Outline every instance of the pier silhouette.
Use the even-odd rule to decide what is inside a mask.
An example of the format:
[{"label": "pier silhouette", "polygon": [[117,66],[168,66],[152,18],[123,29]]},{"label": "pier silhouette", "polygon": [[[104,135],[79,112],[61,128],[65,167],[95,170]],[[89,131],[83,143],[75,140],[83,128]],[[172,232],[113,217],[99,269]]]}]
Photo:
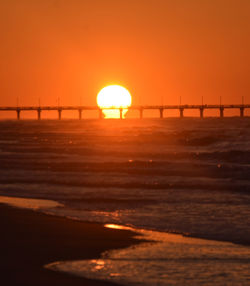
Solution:
[{"label": "pier silhouette", "polygon": [[83,118],[82,114],[86,111],[97,111],[101,120],[103,117],[103,110],[110,110],[112,109],[120,111],[120,119],[122,119],[123,110],[136,110],[139,114],[139,118],[143,119],[143,114],[145,110],[159,110],[159,117],[164,119],[164,111],[171,110],[179,110],[179,114],[180,118],[184,118],[184,111],[192,109],[193,110],[200,110],[200,118],[204,118],[204,111],[214,109],[219,111],[218,115],[222,118],[224,117],[224,109],[238,109],[240,118],[245,116],[244,112],[246,108],[250,108],[250,104],[229,104],[209,105],[205,104],[199,105],[183,105],[142,105],[138,106],[134,105],[126,108],[116,107],[101,108],[97,106],[32,106],[0,107],[0,111],[12,111],[16,112],[17,118],[19,121],[21,118],[21,111],[33,111],[37,112],[37,119],[40,120],[41,118],[42,111],[58,111],[58,119],[61,120],[63,111],[78,111],[78,117],[80,120]]}]

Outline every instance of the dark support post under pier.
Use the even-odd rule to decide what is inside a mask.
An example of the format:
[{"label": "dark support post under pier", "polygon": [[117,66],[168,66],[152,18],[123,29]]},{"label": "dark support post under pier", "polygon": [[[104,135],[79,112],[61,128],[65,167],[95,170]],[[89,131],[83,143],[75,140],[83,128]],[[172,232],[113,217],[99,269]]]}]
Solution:
[{"label": "dark support post under pier", "polygon": [[82,118],[82,109],[80,109],[78,110],[79,114],[79,120],[83,119]]},{"label": "dark support post under pier", "polygon": [[204,116],[204,108],[202,106],[200,109],[200,118],[203,118]]},{"label": "dark support post under pier", "polygon": [[143,108],[140,108],[140,119],[144,118],[143,117]]},{"label": "dark support post under pier", "polygon": [[224,116],[224,107],[220,107],[220,117],[223,118]]},{"label": "dark support post under pier", "polygon": [[61,118],[62,110],[60,109],[58,109],[58,119],[61,120]]},{"label": "dark support post under pier", "polygon": [[102,119],[103,118],[103,114],[102,109],[99,109],[99,119]]},{"label": "dark support post under pier", "polygon": [[160,117],[162,120],[163,116],[163,113],[164,109],[162,108],[159,109],[160,113]]},{"label": "dark support post under pier", "polygon": [[37,109],[37,119],[40,120],[41,118],[41,109],[39,109],[41,108]]},{"label": "dark support post under pier", "polygon": [[124,118],[123,117],[123,109],[121,107],[120,112],[120,119]]},{"label": "dark support post under pier", "polygon": [[17,114],[17,119],[20,120],[20,116],[21,110],[19,109],[16,110]]},{"label": "dark support post under pier", "polygon": [[243,117],[244,117],[244,107],[241,107],[240,110],[240,116]]},{"label": "dark support post under pier", "polygon": [[180,113],[180,117],[183,118],[184,116],[184,109],[182,108],[179,109]]}]

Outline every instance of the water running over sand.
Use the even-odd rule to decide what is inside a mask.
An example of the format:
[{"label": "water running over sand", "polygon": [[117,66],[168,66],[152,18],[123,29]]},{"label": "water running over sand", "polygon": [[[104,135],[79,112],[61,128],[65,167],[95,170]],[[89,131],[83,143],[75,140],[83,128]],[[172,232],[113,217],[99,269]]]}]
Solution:
[{"label": "water running over sand", "polygon": [[155,242],[145,243],[127,248],[128,249],[110,251],[103,254],[101,259],[61,262],[56,262],[46,266],[48,268],[53,270],[67,272],[79,276],[95,279],[107,280],[127,285],[165,286],[170,285],[226,285],[249,285],[250,279],[249,266],[250,268],[250,248],[230,243],[221,242],[185,237],[181,235],[168,234],[143,230],[133,230],[143,237]]}]

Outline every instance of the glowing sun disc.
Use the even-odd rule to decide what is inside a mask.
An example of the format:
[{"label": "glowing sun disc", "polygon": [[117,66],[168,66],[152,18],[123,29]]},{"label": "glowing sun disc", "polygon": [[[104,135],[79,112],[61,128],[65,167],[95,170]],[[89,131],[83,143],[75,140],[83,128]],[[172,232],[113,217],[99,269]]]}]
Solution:
[{"label": "glowing sun disc", "polygon": [[117,109],[106,109],[109,108],[123,108],[123,118],[127,112],[127,108],[132,105],[131,104],[132,99],[129,91],[125,88],[119,85],[112,85],[104,87],[98,94],[97,97],[97,103],[100,108],[103,109],[103,112],[106,118],[119,118],[120,116],[120,111]]}]

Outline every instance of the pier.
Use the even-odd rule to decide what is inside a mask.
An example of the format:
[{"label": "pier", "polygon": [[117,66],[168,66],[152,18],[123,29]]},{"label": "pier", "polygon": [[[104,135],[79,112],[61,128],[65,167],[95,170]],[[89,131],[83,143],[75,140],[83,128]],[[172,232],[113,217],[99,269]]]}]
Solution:
[{"label": "pier", "polygon": [[16,117],[19,121],[21,118],[21,111],[33,111],[37,113],[37,119],[41,121],[42,115],[42,111],[58,111],[58,120],[61,120],[63,111],[77,111],[79,120],[83,119],[83,115],[84,111],[97,111],[101,120],[104,116],[103,115],[103,110],[109,110],[114,109],[120,111],[120,117],[122,120],[123,109],[134,110],[138,111],[139,118],[143,119],[143,115],[144,111],[149,110],[159,110],[159,118],[164,118],[164,112],[167,112],[169,110],[178,110],[180,118],[183,118],[185,115],[185,110],[199,110],[200,118],[204,118],[205,110],[213,109],[218,111],[219,117],[223,118],[225,109],[239,109],[239,117],[245,117],[244,110],[250,108],[250,104],[246,104],[212,105],[204,105],[149,105],[131,106],[127,108],[123,108],[111,107],[102,109],[97,106],[36,106],[4,107],[0,107],[0,111],[12,111],[16,112]]}]

